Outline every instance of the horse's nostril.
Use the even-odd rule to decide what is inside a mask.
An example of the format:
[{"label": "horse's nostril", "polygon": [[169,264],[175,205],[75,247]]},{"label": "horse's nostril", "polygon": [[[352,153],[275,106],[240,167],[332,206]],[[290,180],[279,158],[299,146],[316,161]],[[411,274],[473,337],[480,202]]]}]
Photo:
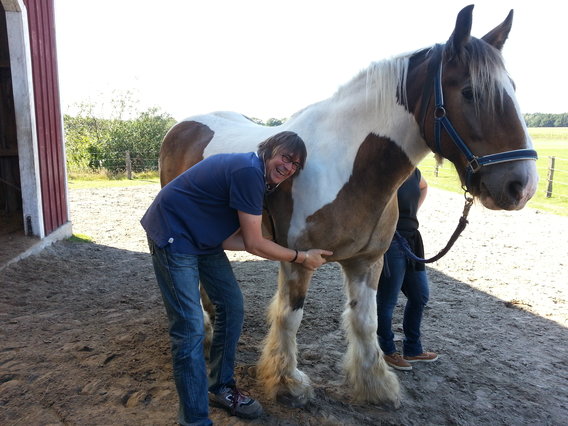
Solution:
[{"label": "horse's nostril", "polygon": [[509,194],[514,200],[518,201],[522,198],[523,186],[520,182],[516,181],[512,181],[514,182],[509,183],[508,190],[509,188]]}]

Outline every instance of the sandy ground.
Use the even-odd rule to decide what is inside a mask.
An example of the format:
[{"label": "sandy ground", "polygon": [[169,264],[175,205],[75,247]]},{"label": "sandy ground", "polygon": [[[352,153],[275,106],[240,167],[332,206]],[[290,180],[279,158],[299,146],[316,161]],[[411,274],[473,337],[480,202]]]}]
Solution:
[{"label": "sandy ground", "polygon": [[[227,415],[224,411],[212,408],[211,417],[217,424],[320,425],[435,424],[502,424],[561,425],[568,420],[568,288],[567,283],[568,219],[529,209],[514,213],[492,212],[475,205],[470,215],[470,224],[449,255],[427,268],[431,283],[431,301],[424,317],[423,340],[426,349],[441,353],[438,363],[416,365],[412,372],[397,372],[403,391],[402,407],[397,410],[381,405],[357,405],[351,401],[349,388],[344,383],[340,364],[347,345],[339,323],[344,301],[341,272],[336,263],[323,266],[315,276],[306,302],[304,319],[298,335],[300,368],[312,377],[316,399],[301,410],[267,400],[253,374],[266,330],[265,312],[275,287],[278,264],[243,254],[230,254],[246,300],[246,319],[238,354],[238,382],[261,401],[267,414],[249,423]],[[177,399],[172,380],[165,315],[138,220],[158,190],[157,184],[130,188],[75,190],[70,192],[74,232],[91,236],[95,243],[59,242],[36,255],[12,265],[0,272],[0,425],[170,425],[176,422]],[[420,215],[428,255],[442,247],[457,223],[462,207],[462,197],[432,189]],[[397,308],[394,321],[398,336],[401,331],[401,306]]]}]

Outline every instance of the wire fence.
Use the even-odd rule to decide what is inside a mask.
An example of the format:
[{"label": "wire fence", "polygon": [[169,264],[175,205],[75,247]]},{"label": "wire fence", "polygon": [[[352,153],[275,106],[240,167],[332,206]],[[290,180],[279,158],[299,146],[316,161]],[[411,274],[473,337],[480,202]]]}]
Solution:
[{"label": "wire fence", "polygon": [[[568,199],[568,181],[566,181],[568,174],[568,159],[552,156],[548,157],[549,162],[546,171],[546,198],[552,198],[554,191],[556,196]],[[542,167],[539,171],[537,167],[538,172],[543,172]],[[555,192],[553,189],[557,188]]]},{"label": "wire fence", "polygon": [[68,163],[68,171],[72,173],[99,173],[103,172],[115,175],[118,174],[125,174],[128,179],[133,179],[133,173],[141,173],[158,171],[158,160],[157,155],[148,156],[144,154],[134,153],[130,151],[124,151],[120,152],[114,152],[106,155],[96,154],[92,154],[87,161],[83,161],[82,164],[78,164]]},{"label": "wire fence", "polygon": [[[537,193],[548,199],[559,199],[565,202],[568,201],[568,158],[564,158],[556,156],[550,156],[537,160],[537,171],[540,177]],[[435,178],[440,182],[448,181],[453,183],[460,182],[453,165],[447,161],[441,164],[437,164],[433,158],[424,161],[419,167],[422,171]]]}]

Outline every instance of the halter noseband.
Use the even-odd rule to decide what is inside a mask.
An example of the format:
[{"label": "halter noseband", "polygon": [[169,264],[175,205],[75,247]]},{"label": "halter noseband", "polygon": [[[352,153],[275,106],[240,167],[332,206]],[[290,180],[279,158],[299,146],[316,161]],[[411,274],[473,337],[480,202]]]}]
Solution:
[{"label": "halter noseband", "polygon": [[[432,61],[439,55],[438,68],[435,73],[434,78],[434,92],[435,108],[434,112],[435,124],[435,145],[436,153],[443,156],[441,146],[441,135],[444,128],[454,143],[466,158],[467,162],[466,171],[466,188],[469,188],[471,181],[472,175],[480,171],[482,167],[507,162],[523,160],[536,160],[538,157],[536,151],[532,149],[521,149],[502,152],[478,157],[472,153],[458,133],[447,116],[444,104],[442,85],[442,73],[443,65],[442,45],[436,45]],[[429,101],[429,95],[427,99],[423,99],[423,105]],[[436,64],[431,62],[429,70]],[[427,109],[423,108],[424,116]]]}]

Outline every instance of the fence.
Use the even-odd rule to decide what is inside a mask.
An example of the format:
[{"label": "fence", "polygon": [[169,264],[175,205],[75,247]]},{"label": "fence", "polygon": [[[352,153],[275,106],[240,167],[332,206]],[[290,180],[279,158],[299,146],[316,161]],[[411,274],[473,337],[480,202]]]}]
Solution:
[{"label": "fence", "polygon": [[[568,173],[568,159],[559,158],[554,156],[550,156],[548,165],[547,174],[547,182],[546,197],[551,198],[553,194],[553,189],[555,185],[561,185],[562,189],[556,192],[565,193],[564,189],[568,187],[568,182],[559,180],[558,177],[556,181],[554,179],[555,173],[557,176],[561,175],[566,176]],[[562,195],[556,194],[564,198],[568,198],[566,195]],[[561,166],[559,169],[556,164],[560,164]]]},{"label": "fence", "polygon": [[[540,177],[537,193],[539,193],[546,198],[552,198],[564,200],[564,202],[568,201],[568,159],[555,156],[549,156],[537,160],[537,170]],[[419,168],[428,175],[439,178],[443,181],[459,181],[453,165],[446,160],[442,165],[437,164],[434,159],[427,158],[424,162],[420,164]]]},{"label": "fence", "polygon": [[104,172],[115,175],[125,173],[128,179],[132,179],[133,173],[156,171],[158,170],[158,160],[157,155],[136,153],[130,151],[122,152],[114,152],[106,154],[93,153],[89,156],[88,165],[81,166],[73,163],[68,162],[68,171],[73,172],[87,173],[98,172]]}]

